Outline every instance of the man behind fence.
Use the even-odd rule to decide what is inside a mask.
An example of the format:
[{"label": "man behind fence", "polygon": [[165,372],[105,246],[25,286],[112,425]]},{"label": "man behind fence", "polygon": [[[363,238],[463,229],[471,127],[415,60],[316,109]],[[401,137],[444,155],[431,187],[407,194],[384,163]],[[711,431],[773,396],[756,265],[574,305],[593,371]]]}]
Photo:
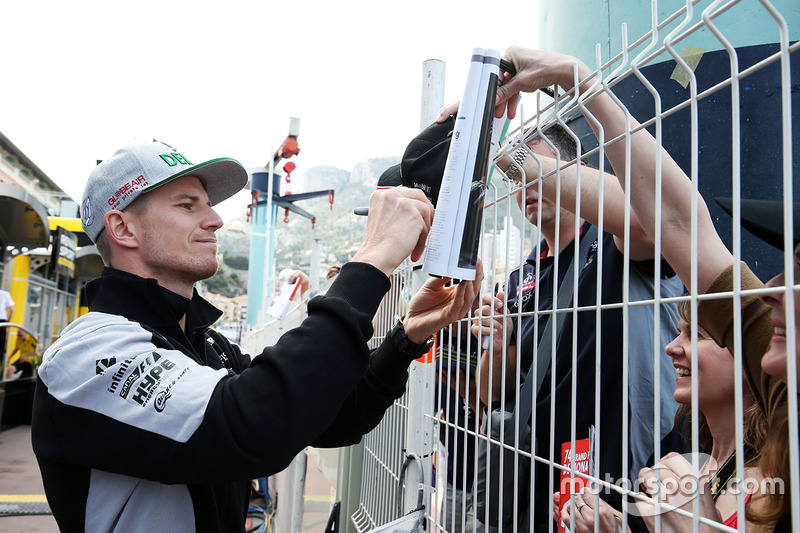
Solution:
[{"label": "man behind fence", "polygon": [[[623,336],[623,312],[619,307],[603,309],[597,322],[597,283],[601,283],[602,304],[622,303],[625,289],[623,275],[625,261],[630,261],[630,300],[653,299],[654,245],[634,219],[631,223],[629,257],[623,255],[625,231],[623,213],[606,211],[602,234],[595,228],[598,218],[598,180],[583,179],[580,190],[581,212],[576,216],[575,164],[560,172],[562,191],[560,202],[556,201],[555,176],[544,179],[541,196],[537,179],[548,172],[576,158],[576,140],[561,126],[555,125],[540,132],[514,153],[515,165],[508,158],[500,163],[517,190],[515,197],[528,222],[537,226],[544,238],[532,251],[524,265],[512,272],[504,290],[493,296],[485,293],[480,315],[496,317],[473,326],[474,335],[494,336],[481,360],[481,392],[484,403],[497,407],[504,393],[508,401],[516,396],[514,371],[519,356],[523,375],[520,384],[541,357],[547,359],[537,367],[544,370],[535,402],[533,440],[537,455],[561,464],[562,444],[571,442],[573,426],[576,441],[590,437],[590,426],[596,425],[595,402],[599,403],[599,461],[595,471],[600,478],[617,484],[634,477],[653,453],[654,373],[654,318],[652,305],[627,309],[629,336]],[[554,368],[551,364],[551,353],[539,354],[535,349],[542,341],[550,314],[535,311],[553,309],[553,283],[562,288],[577,247],[586,239],[586,259],[578,259],[578,285],[572,289],[578,306],[592,309],[580,312],[574,325],[572,312],[565,314],[558,332]],[[552,520],[552,494],[559,491],[560,470],[536,461],[533,489],[533,531],[546,530]],[[671,431],[677,406],[671,396],[675,386],[671,364],[666,357],[659,357],[661,380],[661,426],[656,432],[659,440]],[[661,313],[660,345],[665,346],[675,335],[677,312],[666,306]],[[661,297],[681,295],[683,285],[669,269],[662,268]],[[627,475],[623,475],[623,410],[629,415]],[[627,348],[629,360],[628,404],[623,403],[623,351]],[[530,508],[515,517],[523,530],[528,530]],[[619,508],[621,503],[619,493],[613,492],[604,498]],[[508,375],[504,384],[501,380],[504,353]],[[575,418],[571,417],[573,388],[576,394]],[[574,366],[573,361],[573,328],[577,329]],[[599,390],[594,386],[599,356]],[[554,271],[558,254],[558,277]],[[580,229],[575,238],[576,218]],[[523,316],[517,320],[520,306]]]},{"label": "man behind fence", "polygon": [[433,214],[432,206],[420,191],[397,189],[372,194],[365,238],[354,259],[343,266],[326,294],[308,302],[308,319],[253,359],[208,326],[222,314],[197,294],[193,285],[217,271],[216,231],[223,223],[211,206],[240,190],[249,179],[246,170],[235,160],[223,158],[198,164],[166,144],[155,142],[123,148],[93,170],[84,192],[82,223],[108,265],[100,278],[85,286],[90,312],[73,322],[45,354],[40,370],[32,431],[33,445],[41,469],[48,501],[61,531],[243,531],[251,479],[279,472],[304,446],[339,446],[355,443],[380,421],[386,408],[404,393],[409,363],[427,349],[433,333],[466,313],[475,297],[481,279],[445,289],[445,280],[430,280],[411,301],[405,319],[390,331],[385,342],[371,355],[366,344],[372,334],[371,319],[389,285],[389,275],[410,254],[413,260],[421,255]]}]

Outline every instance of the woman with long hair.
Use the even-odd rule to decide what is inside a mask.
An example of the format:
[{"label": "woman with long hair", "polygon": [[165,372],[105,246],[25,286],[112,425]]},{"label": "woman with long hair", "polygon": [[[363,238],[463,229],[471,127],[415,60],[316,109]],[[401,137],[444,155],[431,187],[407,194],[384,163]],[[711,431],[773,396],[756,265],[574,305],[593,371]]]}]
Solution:
[{"label": "woman with long hair", "polygon": [[[719,346],[702,327],[698,327],[696,349],[691,343],[691,304],[686,300],[678,304],[679,316],[678,335],[664,350],[672,360],[676,373],[676,387],[674,398],[681,406],[676,414],[676,429],[687,440],[691,437],[692,415],[692,387],[696,385],[698,392],[698,450],[706,456],[699,473],[705,484],[704,489],[711,493],[716,513],[714,518],[730,527],[737,527],[737,493],[745,486],[745,503],[756,493],[749,487],[760,484],[762,476],[755,464],[767,433],[766,419],[763,411],[754,397],[747,383],[743,384],[745,471],[744,477],[735,476],[736,454],[735,364],[733,356],[727,348]],[[582,493],[576,497],[576,507],[580,510],[600,505],[598,532],[615,532],[622,523],[622,514],[592,494]],[[593,512],[577,512],[573,518],[567,505],[559,515],[558,501],[554,501],[554,519],[560,520],[575,533],[595,532]],[[697,374],[692,373],[692,359],[696,360]],[[743,486],[743,479],[750,482]]]},{"label": "woman with long hair", "polygon": [[[698,326],[697,343],[693,346],[691,336],[691,305],[687,300],[677,304],[681,319],[678,326],[679,334],[665,349],[676,370],[676,389],[673,396],[681,405],[676,415],[676,429],[687,439],[691,438],[692,415],[692,387],[695,383],[698,393],[697,449],[702,453],[708,454],[708,460],[700,467],[700,479],[708,479],[707,486],[721,522],[730,527],[737,527],[737,494],[744,486],[746,505],[756,491],[741,482],[745,480],[760,481],[762,476],[755,465],[767,434],[767,424],[763,410],[755,399],[746,380],[743,386],[743,430],[745,475],[741,478],[735,475],[737,439],[735,429],[737,416],[735,402],[735,365],[733,356],[729,349],[718,345],[711,336],[702,326]],[[697,375],[692,373],[692,359],[696,359]]]}]

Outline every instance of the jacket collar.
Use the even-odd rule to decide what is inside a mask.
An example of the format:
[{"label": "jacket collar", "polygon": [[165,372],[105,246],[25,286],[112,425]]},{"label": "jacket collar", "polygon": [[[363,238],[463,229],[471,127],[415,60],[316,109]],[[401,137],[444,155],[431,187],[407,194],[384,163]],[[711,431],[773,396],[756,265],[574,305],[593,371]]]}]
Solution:
[{"label": "jacket collar", "polygon": [[192,299],[186,298],[159,285],[156,279],[148,279],[123,271],[105,266],[100,277],[86,284],[85,291],[90,311],[102,312],[119,315],[161,331],[176,333],[181,330],[177,321],[186,315],[186,332],[192,332],[200,328],[205,329],[215,322],[223,313],[204,299],[194,289]]}]

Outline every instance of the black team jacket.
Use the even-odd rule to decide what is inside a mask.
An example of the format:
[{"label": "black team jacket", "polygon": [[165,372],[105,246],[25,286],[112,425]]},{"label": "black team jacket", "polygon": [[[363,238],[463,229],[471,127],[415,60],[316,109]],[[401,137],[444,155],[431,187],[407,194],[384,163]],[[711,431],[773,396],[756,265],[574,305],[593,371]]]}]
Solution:
[{"label": "black team jacket", "polygon": [[[209,327],[222,314],[196,293],[190,301],[159,286],[156,281],[108,268],[85,288],[90,312],[71,323],[44,355],[34,405],[32,437],[50,507],[62,531],[243,531],[249,496],[249,479],[279,473],[304,446],[332,447],[353,444],[379,423],[385,410],[404,393],[410,359],[387,342],[371,353],[366,344],[372,334],[371,319],[390,284],[386,276],[369,264],[346,263],[325,296],[311,299],[304,324],[284,334],[278,342],[253,358]],[[177,320],[186,315],[186,329],[182,331]]]}]

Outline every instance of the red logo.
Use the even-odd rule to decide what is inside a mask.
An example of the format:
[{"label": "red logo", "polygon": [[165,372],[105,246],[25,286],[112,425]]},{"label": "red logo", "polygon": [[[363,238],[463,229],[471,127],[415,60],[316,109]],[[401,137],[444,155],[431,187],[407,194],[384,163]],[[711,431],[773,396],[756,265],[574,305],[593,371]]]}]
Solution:
[{"label": "red logo", "polygon": [[114,209],[132,193],[132,192],[140,190],[148,186],[148,180],[142,175],[139,176],[122,184],[118,190],[108,199],[108,205]]}]

